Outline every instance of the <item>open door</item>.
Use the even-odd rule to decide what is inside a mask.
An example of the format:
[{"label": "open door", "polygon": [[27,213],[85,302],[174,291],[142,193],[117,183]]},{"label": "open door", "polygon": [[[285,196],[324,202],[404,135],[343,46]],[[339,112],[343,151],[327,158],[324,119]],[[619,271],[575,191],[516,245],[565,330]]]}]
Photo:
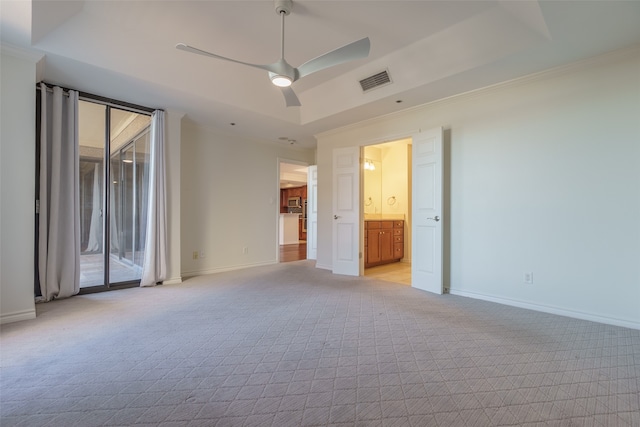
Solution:
[{"label": "open door", "polygon": [[434,129],[423,131],[413,136],[412,160],[412,195],[413,207],[412,211],[413,225],[412,254],[412,286],[420,289],[438,294],[443,294],[443,261],[442,214],[443,198],[443,132],[441,127]]},{"label": "open door", "polygon": [[333,250],[332,269],[334,274],[358,276],[360,272],[359,252],[360,200],[359,194],[360,178],[360,147],[348,147],[333,150]]},{"label": "open door", "polygon": [[308,203],[307,204],[307,219],[306,217],[307,225],[307,259],[317,259],[317,178],[317,165],[308,166],[308,178],[307,187],[308,191],[307,196]]}]

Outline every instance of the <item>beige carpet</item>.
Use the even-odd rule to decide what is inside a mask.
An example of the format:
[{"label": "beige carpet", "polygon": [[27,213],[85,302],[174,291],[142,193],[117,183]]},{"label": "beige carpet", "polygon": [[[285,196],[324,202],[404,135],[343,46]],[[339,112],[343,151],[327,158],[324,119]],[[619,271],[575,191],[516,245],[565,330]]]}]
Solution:
[{"label": "beige carpet", "polygon": [[225,426],[295,426],[308,425],[383,426],[640,426],[640,331],[577,320],[449,295],[435,296],[401,285],[368,278],[341,277],[313,267],[312,261],[299,261],[190,279],[182,284],[146,289],[137,288],[80,296],[37,306],[39,316],[35,320],[5,325],[1,329],[0,425],[5,426],[96,426],[100,425]]}]

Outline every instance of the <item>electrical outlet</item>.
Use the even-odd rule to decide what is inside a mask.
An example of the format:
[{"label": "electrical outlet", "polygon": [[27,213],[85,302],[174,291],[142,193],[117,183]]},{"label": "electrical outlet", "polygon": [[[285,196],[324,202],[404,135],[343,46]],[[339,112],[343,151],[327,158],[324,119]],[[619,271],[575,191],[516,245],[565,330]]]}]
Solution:
[{"label": "electrical outlet", "polygon": [[523,278],[524,283],[527,284],[532,284],[533,282],[533,273],[531,272],[525,272]]},{"label": "electrical outlet", "polygon": [[199,258],[206,258],[206,254],[204,250],[201,250],[199,253]]},{"label": "electrical outlet", "polygon": [[199,257],[199,252],[197,251],[193,251],[193,260],[197,260]]},{"label": "electrical outlet", "polygon": [[243,247],[242,252],[242,253],[246,255],[247,253],[248,255],[248,247]]}]

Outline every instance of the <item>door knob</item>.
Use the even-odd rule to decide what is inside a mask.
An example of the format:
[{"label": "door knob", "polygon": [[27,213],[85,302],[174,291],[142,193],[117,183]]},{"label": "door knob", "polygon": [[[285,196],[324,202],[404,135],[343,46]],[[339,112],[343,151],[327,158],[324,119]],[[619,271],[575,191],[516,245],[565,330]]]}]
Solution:
[{"label": "door knob", "polygon": [[334,215],[334,220],[336,220],[340,218],[340,216],[336,215]]},{"label": "door knob", "polygon": [[436,221],[437,223],[440,219],[439,216],[434,216],[436,217],[428,217],[427,219]]}]

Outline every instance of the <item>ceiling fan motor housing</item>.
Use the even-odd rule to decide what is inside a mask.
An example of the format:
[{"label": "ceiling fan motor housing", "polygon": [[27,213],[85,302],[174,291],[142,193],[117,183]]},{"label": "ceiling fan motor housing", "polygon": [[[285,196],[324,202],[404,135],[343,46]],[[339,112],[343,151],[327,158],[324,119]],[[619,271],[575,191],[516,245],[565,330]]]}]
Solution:
[{"label": "ceiling fan motor housing", "polygon": [[292,83],[296,81],[299,76],[298,71],[289,64],[282,58],[277,62],[273,64],[272,63],[273,71],[269,71],[269,76],[272,82],[274,81],[274,78],[281,77],[285,77]]},{"label": "ceiling fan motor housing", "polygon": [[282,13],[286,14],[284,15],[289,15],[291,11],[292,7],[292,0],[275,0],[275,9],[277,14],[279,15]]}]

